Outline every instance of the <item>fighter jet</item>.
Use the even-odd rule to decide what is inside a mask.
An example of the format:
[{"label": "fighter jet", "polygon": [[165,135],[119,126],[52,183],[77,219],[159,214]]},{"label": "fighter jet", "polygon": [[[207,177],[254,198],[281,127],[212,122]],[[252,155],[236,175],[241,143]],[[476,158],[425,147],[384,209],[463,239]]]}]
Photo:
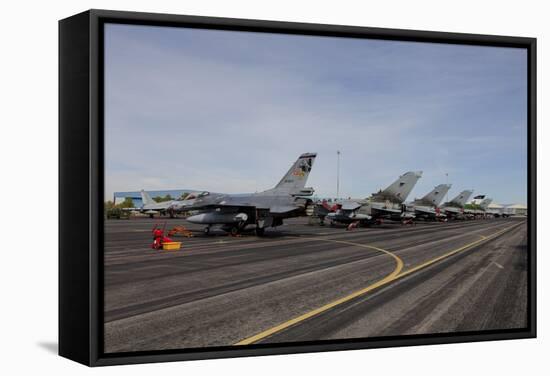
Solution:
[{"label": "fighter jet", "polygon": [[148,193],[141,189],[142,206],[136,209],[132,209],[132,210],[147,214],[152,218],[156,213],[163,215],[168,214],[172,219],[178,211],[182,211],[186,207],[192,205],[195,200],[201,193],[191,193],[183,199],[176,200],[172,200],[160,202],[156,202]]},{"label": "fighter jet", "polygon": [[402,175],[394,182],[385,189],[371,195],[369,198],[361,200],[344,200],[336,211],[324,213],[322,207],[317,210],[322,225],[326,217],[332,223],[341,223],[355,226],[360,224],[367,225],[378,223],[385,219],[402,221],[403,220],[414,217],[414,214],[405,212],[403,205],[406,199],[422,175],[422,171],[410,172]]},{"label": "fighter jet", "polygon": [[212,225],[220,225],[223,230],[235,235],[246,229],[254,229],[257,235],[263,235],[266,228],[279,226],[283,224],[283,219],[293,217],[305,215],[306,209],[311,202],[308,196],[312,196],[314,192],[313,188],[305,188],[306,183],[316,157],[316,153],[306,153],[299,156],[297,160],[274,188],[259,193],[241,194],[229,194],[206,192],[196,199],[193,204],[185,209],[199,212],[185,219],[190,222],[207,225],[204,230],[205,234],[209,233]]},{"label": "fighter jet", "polygon": [[437,186],[430,192],[420,199],[416,199],[409,204],[407,204],[407,210],[414,213],[415,218],[421,218],[425,220],[443,220],[447,215],[440,210],[439,205],[442,201],[449,190],[452,184],[441,184]]},{"label": "fighter jet", "polygon": [[485,196],[484,195],[482,201],[481,201],[476,205],[480,208],[468,209],[464,209],[464,213],[467,217],[472,219],[481,218],[485,217],[486,213],[486,210],[489,205],[493,200],[492,198],[485,198]]},{"label": "fighter jet", "polygon": [[440,210],[450,219],[464,219],[464,206],[469,198],[472,194],[474,190],[465,190],[460,192],[457,196],[450,201],[443,204]]}]

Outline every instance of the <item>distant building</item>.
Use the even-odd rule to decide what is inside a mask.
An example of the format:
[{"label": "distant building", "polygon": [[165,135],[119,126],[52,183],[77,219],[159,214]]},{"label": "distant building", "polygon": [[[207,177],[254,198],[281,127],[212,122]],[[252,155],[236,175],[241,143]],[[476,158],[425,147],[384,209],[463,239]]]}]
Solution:
[{"label": "distant building", "polygon": [[504,209],[504,213],[510,215],[527,216],[528,214],[528,208],[526,205],[520,204],[510,204],[512,205],[507,205]]},{"label": "distant building", "polygon": [[496,215],[500,215],[504,214],[504,212],[505,206],[497,203],[493,203],[489,204],[486,210],[486,213]]},{"label": "distant building", "polygon": [[[505,215],[514,216],[514,215],[521,216],[526,216],[528,212],[526,205],[520,204],[501,204],[494,202],[489,204],[486,210],[486,213],[491,214],[497,216]],[[479,196],[470,202],[470,203],[474,204],[478,204],[482,201],[485,196]]]},{"label": "distant building", "polygon": [[489,214],[498,215],[521,216],[527,216],[528,212],[527,206],[520,204],[510,204],[504,205],[496,203],[491,203],[485,211]]}]

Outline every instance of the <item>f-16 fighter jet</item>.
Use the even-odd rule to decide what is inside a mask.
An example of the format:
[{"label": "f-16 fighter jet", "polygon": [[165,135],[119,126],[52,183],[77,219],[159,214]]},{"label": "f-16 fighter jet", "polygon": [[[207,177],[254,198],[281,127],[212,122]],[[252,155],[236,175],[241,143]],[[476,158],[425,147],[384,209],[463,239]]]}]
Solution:
[{"label": "f-16 fighter jet", "polygon": [[172,200],[160,202],[156,202],[148,193],[143,190],[140,191],[143,205],[139,208],[130,210],[138,211],[142,213],[147,214],[152,218],[156,214],[158,213],[162,215],[168,214],[170,217],[174,217],[175,214],[180,211],[185,207],[190,205],[195,201],[193,200],[201,194],[195,193],[191,193],[184,198],[186,199]]},{"label": "f-16 fighter jet", "polygon": [[185,208],[189,211],[199,211],[198,213],[187,218],[190,223],[206,224],[204,231],[208,235],[212,225],[220,225],[223,230],[235,235],[246,229],[255,229],[257,235],[263,235],[266,228],[279,226],[283,224],[283,219],[306,215],[306,207],[312,202],[307,196],[312,196],[314,192],[313,188],[305,188],[306,183],[316,157],[316,153],[306,153],[301,155],[275,187],[264,192],[245,194],[228,194],[208,192],[203,192],[190,207]]},{"label": "f-16 fighter jet", "polygon": [[452,184],[441,184],[437,186],[430,192],[420,199],[416,199],[409,204],[407,204],[407,210],[415,214],[415,218],[421,218],[425,220],[440,220],[446,218],[446,214],[439,209],[439,205],[443,200],[450,188]]},{"label": "f-16 fighter jet", "polygon": [[346,200],[341,203],[336,211],[325,213],[323,216],[323,208],[316,210],[321,220],[322,225],[327,218],[331,223],[338,223],[358,225],[369,225],[374,223],[378,223],[385,219],[402,221],[414,217],[414,214],[404,212],[404,202],[422,175],[422,171],[411,171],[402,175],[394,182],[385,189],[371,195],[369,198],[361,200]]}]

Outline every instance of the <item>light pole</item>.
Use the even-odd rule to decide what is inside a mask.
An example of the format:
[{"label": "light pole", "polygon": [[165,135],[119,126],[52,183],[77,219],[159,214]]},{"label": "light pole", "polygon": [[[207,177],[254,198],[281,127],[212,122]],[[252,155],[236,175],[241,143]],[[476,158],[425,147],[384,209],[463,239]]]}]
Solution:
[{"label": "light pole", "polygon": [[[446,185],[448,185],[448,174],[447,172],[445,173],[446,177]],[[448,195],[449,189],[447,189],[446,196],[446,202],[448,202]]]},{"label": "light pole", "polygon": [[337,190],[336,199],[340,198],[339,197],[339,180],[340,162],[340,154],[341,154],[339,150],[337,150]]}]

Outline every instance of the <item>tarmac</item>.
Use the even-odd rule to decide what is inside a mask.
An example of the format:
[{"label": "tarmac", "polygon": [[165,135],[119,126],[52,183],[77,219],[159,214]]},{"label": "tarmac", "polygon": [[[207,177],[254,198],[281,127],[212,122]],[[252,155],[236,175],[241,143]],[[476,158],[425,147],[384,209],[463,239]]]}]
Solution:
[{"label": "tarmac", "polygon": [[[525,218],[490,219],[441,223],[419,223],[414,226],[390,224],[347,231],[342,227],[310,225],[307,218],[298,218],[285,221],[285,225],[266,231],[266,236],[245,235],[233,238],[218,230],[204,236],[202,226],[189,224],[183,219],[140,219],[105,221],[104,280],[104,349],[105,353],[179,349],[271,343],[279,343],[484,330],[522,328],[527,326],[527,222]],[[193,238],[173,237],[184,244],[179,251],[158,251],[150,248],[152,226],[166,223],[167,230],[179,224],[195,231]]]}]

